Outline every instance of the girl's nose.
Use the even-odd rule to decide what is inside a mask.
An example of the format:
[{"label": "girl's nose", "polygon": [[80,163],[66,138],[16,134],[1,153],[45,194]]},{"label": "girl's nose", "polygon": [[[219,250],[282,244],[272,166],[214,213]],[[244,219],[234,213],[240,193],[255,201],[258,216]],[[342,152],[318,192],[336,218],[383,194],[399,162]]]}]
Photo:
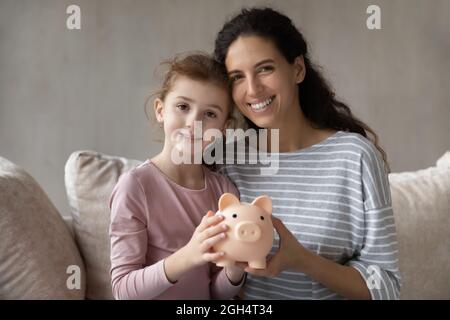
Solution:
[{"label": "girl's nose", "polygon": [[202,120],[201,113],[197,112],[192,112],[186,119],[186,126],[192,128],[194,128],[196,122],[200,122],[196,125],[198,126],[199,124],[201,128],[202,124]]}]

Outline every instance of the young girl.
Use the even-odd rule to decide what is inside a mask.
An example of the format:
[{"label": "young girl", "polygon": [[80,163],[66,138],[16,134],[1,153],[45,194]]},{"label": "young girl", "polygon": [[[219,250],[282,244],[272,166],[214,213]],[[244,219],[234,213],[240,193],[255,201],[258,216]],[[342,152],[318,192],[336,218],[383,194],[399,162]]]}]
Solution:
[{"label": "young girl", "polygon": [[377,137],[369,127],[352,115],[348,106],[338,100],[318,70],[311,62],[304,38],[288,17],[270,8],[254,8],[243,11],[225,24],[217,36],[215,46],[215,57],[227,70],[231,82],[233,100],[251,127],[279,130],[279,171],[273,176],[261,176],[260,164],[231,164],[222,168],[240,190],[241,201],[247,201],[262,193],[272,196],[273,205],[273,222],[280,238],[280,246],[275,248],[266,270],[246,269],[250,274],[245,286],[245,297],[252,299],[336,299],[344,298],[365,299],[399,299],[400,279],[395,221],[392,209],[385,154],[377,143]]},{"label": "young girl", "polygon": [[244,271],[237,267],[219,270],[210,264],[223,256],[223,252],[211,253],[213,245],[224,238],[226,229],[218,225],[222,218],[213,214],[209,209],[217,210],[219,197],[226,192],[238,195],[237,190],[227,178],[211,171],[199,163],[178,163],[172,156],[178,152],[188,153],[190,161],[194,159],[194,144],[199,143],[202,151],[208,143],[193,131],[197,120],[203,132],[209,129],[225,130],[230,117],[232,106],[228,92],[226,77],[218,66],[208,55],[193,54],[182,58],[176,58],[171,61],[160,91],[154,102],[154,109],[157,121],[163,126],[165,135],[163,150],[153,158],[121,176],[110,197],[111,219],[110,231],[111,245],[111,278],[113,294],[116,299],[229,299],[238,293],[244,278]]}]

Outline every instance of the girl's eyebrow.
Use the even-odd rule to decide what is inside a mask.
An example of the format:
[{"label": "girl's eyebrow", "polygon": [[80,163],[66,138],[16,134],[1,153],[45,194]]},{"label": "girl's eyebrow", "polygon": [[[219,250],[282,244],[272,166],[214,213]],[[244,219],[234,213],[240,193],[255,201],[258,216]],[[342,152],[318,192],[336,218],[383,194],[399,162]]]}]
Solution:
[{"label": "girl's eyebrow", "polygon": [[[259,66],[264,64],[267,63],[274,63],[276,62],[272,59],[265,59],[255,64],[254,67],[255,68],[259,67]],[[228,72],[228,76],[229,76],[235,73],[239,73],[241,71],[239,70],[230,70],[232,71]]]},{"label": "girl's eyebrow", "polygon": [[[213,108],[219,110],[221,112],[223,112],[222,108],[217,105],[213,104],[206,104],[205,106]],[[193,103],[196,101],[192,99],[184,96],[177,96],[176,98],[178,99],[179,98],[187,101]]]}]

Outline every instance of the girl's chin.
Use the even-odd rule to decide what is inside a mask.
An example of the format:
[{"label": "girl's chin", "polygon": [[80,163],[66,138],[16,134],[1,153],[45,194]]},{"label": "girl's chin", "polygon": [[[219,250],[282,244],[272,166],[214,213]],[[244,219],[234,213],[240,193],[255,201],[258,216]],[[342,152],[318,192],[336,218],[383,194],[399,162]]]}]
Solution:
[{"label": "girl's chin", "polygon": [[188,142],[184,143],[181,142],[174,145],[172,154],[176,159],[175,163],[179,163],[181,160],[185,164],[202,164],[202,160],[204,147],[201,142],[197,144],[192,144]]}]

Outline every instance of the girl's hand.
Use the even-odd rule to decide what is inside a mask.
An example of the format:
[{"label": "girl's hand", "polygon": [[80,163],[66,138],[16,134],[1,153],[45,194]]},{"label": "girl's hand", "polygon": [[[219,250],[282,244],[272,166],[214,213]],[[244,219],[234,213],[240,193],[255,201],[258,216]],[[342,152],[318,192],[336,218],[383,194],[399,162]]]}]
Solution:
[{"label": "girl's hand", "polygon": [[298,241],[295,237],[278,218],[272,217],[272,222],[280,238],[279,249],[276,253],[268,262],[266,269],[254,269],[246,266],[245,271],[254,275],[268,277],[274,277],[283,271],[287,269],[296,267],[298,264],[298,260],[304,250],[306,250]]},{"label": "girl's hand", "polygon": [[225,254],[222,252],[212,252],[211,249],[215,244],[224,239],[226,235],[225,232],[229,226],[225,225],[217,225],[225,218],[220,215],[215,216],[212,211],[208,211],[208,213],[202,218],[201,222],[194,232],[193,236],[186,246],[183,247],[183,251],[187,259],[189,265],[196,267],[204,264],[208,262],[215,262]]}]

